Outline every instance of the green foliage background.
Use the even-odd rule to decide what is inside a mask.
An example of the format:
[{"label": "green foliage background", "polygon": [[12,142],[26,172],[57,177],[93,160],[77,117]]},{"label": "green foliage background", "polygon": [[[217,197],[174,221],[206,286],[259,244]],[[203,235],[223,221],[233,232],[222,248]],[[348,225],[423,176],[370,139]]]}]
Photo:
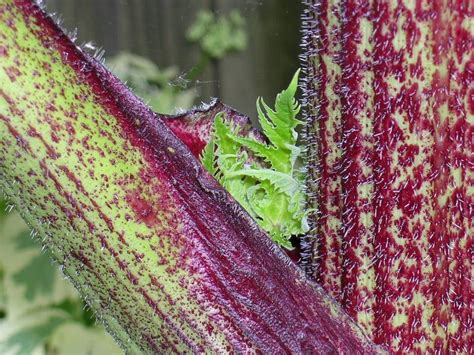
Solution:
[{"label": "green foliage background", "polygon": [[0,354],[121,354],[120,350],[103,328],[97,325],[92,314],[85,308],[76,291],[68,281],[64,279],[45,251],[41,250],[39,242],[34,240],[28,228],[17,212],[6,212],[10,209],[4,199],[0,203],[0,243]]}]

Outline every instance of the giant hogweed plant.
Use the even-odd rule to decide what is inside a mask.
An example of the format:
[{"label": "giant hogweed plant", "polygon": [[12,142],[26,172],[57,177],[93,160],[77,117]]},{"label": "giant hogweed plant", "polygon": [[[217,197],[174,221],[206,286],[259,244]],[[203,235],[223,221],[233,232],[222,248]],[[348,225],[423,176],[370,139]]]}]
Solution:
[{"label": "giant hogweed plant", "polygon": [[306,278],[303,272],[285,256],[252,219],[204,169],[193,153],[199,154],[209,134],[208,126],[218,111],[247,130],[247,119],[218,103],[205,112],[194,111],[180,117],[168,118],[154,113],[136,97],[99,62],[76,47],[38,6],[30,1],[2,0],[0,4],[1,68],[1,163],[2,187],[34,229],[40,234],[64,273],[75,285],[90,306],[125,350],[129,352],[172,352],[233,351],[244,352],[321,349],[376,351],[353,321],[317,286]]},{"label": "giant hogweed plant", "polygon": [[[37,230],[63,270],[122,347],[129,352],[305,352],[384,353],[367,338],[395,352],[472,352],[472,297],[473,173],[472,38],[472,6],[467,2],[396,1],[342,2],[307,1],[303,21],[304,104],[306,113],[306,210],[300,209],[300,184],[296,194],[287,194],[288,178],[301,182],[293,164],[293,130],[280,131],[278,100],[275,111],[265,106],[260,113],[264,136],[249,127],[248,119],[221,104],[173,117],[154,114],[95,59],[75,46],[37,5],[27,0],[0,1],[0,171],[3,190],[17,204],[25,219]],[[312,282],[270,239],[257,222],[277,240],[284,234],[271,215],[261,213],[269,199],[294,208],[291,214],[309,220],[290,233],[302,233],[304,266],[323,288]],[[238,190],[233,199],[197,160],[201,154],[208,169],[231,191]],[[275,179],[282,172],[287,184]]]}]

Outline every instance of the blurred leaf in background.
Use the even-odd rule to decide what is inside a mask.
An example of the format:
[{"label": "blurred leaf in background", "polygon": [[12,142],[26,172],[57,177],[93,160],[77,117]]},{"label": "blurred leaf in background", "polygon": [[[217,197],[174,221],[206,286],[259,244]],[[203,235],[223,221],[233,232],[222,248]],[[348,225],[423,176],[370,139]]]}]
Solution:
[{"label": "blurred leaf in background", "polygon": [[[1,243],[0,254],[0,354],[105,354],[121,354],[119,348],[101,326],[97,325],[93,313],[83,302],[76,291],[58,272],[52,261],[48,251],[42,251],[40,243],[22,220],[17,212],[7,212],[12,209],[5,200],[0,200],[0,239]],[[77,348],[77,337],[84,343]]]},{"label": "blurred leaf in background", "polygon": [[[5,270],[2,262],[0,260],[0,321],[6,317],[7,311],[7,302],[5,282]],[[8,203],[6,199],[0,198],[0,227],[2,222],[8,214]],[[1,243],[1,238],[0,241]]]},{"label": "blurred leaf in background", "polygon": [[53,334],[56,329],[64,323],[68,319],[61,317],[55,316],[45,320],[45,321],[35,325],[23,328],[12,336],[8,338],[6,342],[0,344],[0,353],[5,353],[10,350],[14,349],[16,354],[31,354],[38,346],[42,344]]},{"label": "blurred leaf in background", "polygon": [[194,43],[198,43],[205,54],[214,59],[222,59],[226,54],[245,50],[247,46],[247,34],[245,30],[245,20],[237,10],[233,10],[227,15],[217,16],[209,10],[202,10],[197,15],[195,22],[188,30],[186,35],[188,40]]},{"label": "blurred leaf in background", "polygon": [[9,204],[8,206],[8,201],[5,199],[0,198],[0,223],[8,214],[8,210]]},{"label": "blurred leaf in background", "polygon": [[5,318],[7,313],[7,305],[6,290],[4,281],[5,279],[5,273],[3,265],[0,262],[0,321]]},{"label": "blurred leaf in background", "polygon": [[171,84],[178,76],[178,68],[174,67],[169,67],[162,70],[153,62],[143,57],[129,53],[122,53],[106,61],[108,65],[114,73],[123,81],[156,112],[167,114],[173,114],[179,109],[189,109],[193,104],[197,95],[196,89],[187,89]]},{"label": "blurred leaf in background", "polygon": [[198,44],[201,52],[199,62],[185,75],[179,75],[180,69],[174,66],[160,69],[155,63],[148,59],[131,53],[123,52],[108,60],[107,63],[113,73],[123,81],[156,112],[166,114],[172,114],[191,108],[195,102],[198,95],[196,88],[189,87],[206,69],[212,61],[220,60],[229,54],[245,50],[247,46],[247,34],[245,30],[245,21],[239,12],[234,10],[227,15],[217,16],[208,10],[203,10],[198,13],[195,21],[188,30],[186,35],[189,42]]},{"label": "blurred leaf in background", "polygon": [[[33,301],[38,295],[50,295],[54,290],[56,268],[52,264],[52,260],[49,251],[45,250],[45,251],[29,259],[28,263],[21,269],[12,275],[14,282],[25,287],[24,297],[29,301]],[[26,232],[19,233],[15,241],[17,251],[32,249],[30,248],[37,249],[41,246],[32,237],[30,231],[24,231]]]},{"label": "blurred leaf in background", "polygon": [[[0,321],[6,317],[7,313],[7,300],[5,282],[5,269],[2,262],[0,260]],[[8,214],[8,203],[6,199],[0,198],[0,227],[3,221]],[[1,243],[1,238],[0,241]]]},{"label": "blurred leaf in background", "polygon": [[210,11],[206,10],[202,10],[197,13],[196,19],[186,32],[186,37],[189,42],[198,44],[201,51],[201,55],[198,62],[187,75],[187,79],[192,82],[196,80],[204,71],[211,62],[215,62],[222,59],[227,55],[235,52],[244,51],[247,47],[247,33],[245,29],[246,22],[238,10],[233,10],[227,15],[217,15]]}]

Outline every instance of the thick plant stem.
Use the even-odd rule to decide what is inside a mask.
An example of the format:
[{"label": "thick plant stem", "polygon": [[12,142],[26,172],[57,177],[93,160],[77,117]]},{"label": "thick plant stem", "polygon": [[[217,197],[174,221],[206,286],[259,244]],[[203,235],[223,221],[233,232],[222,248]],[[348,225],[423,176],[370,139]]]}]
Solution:
[{"label": "thick plant stem", "polygon": [[[41,235],[65,274],[75,285],[123,348],[130,353],[193,352],[281,353],[286,352],[357,353],[383,352],[365,338],[358,326],[315,284],[309,281],[245,212],[203,169],[191,152],[163,122],[165,118],[153,113],[99,63],[76,47],[38,6],[27,0],[0,0],[0,166],[1,186],[33,228]],[[189,132],[189,125],[171,125],[178,136]]]},{"label": "thick plant stem", "polygon": [[472,352],[472,306],[474,290],[472,281],[474,194],[473,136],[474,110],[472,103],[474,48],[473,3],[466,1],[404,1],[376,0],[367,2],[307,0],[303,63],[306,67],[307,79],[305,97],[308,122],[307,135],[308,145],[310,205],[318,210],[314,217],[312,261],[314,277],[345,306],[350,313],[377,343],[386,344],[395,352]]}]

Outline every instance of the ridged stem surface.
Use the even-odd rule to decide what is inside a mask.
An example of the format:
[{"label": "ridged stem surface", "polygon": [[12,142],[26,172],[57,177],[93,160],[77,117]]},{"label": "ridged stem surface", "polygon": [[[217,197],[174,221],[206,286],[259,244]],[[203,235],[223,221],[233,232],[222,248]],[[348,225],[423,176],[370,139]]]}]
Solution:
[{"label": "ridged stem surface", "polygon": [[304,18],[303,63],[306,67],[305,101],[308,123],[307,131],[309,171],[308,186],[310,194],[309,206],[317,209],[312,221],[312,234],[305,239],[313,241],[312,260],[305,263],[314,266],[312,272],[317,281],[338,299],[377,343],[386,344],[395,352],[454,352],[469,353],[473,351],[473,287],[474,154],[474,107],[472,103],[474,54],[474,5],[468,1],[404,1],[376,0],[365,2],[346,0],[308,1]]}]

